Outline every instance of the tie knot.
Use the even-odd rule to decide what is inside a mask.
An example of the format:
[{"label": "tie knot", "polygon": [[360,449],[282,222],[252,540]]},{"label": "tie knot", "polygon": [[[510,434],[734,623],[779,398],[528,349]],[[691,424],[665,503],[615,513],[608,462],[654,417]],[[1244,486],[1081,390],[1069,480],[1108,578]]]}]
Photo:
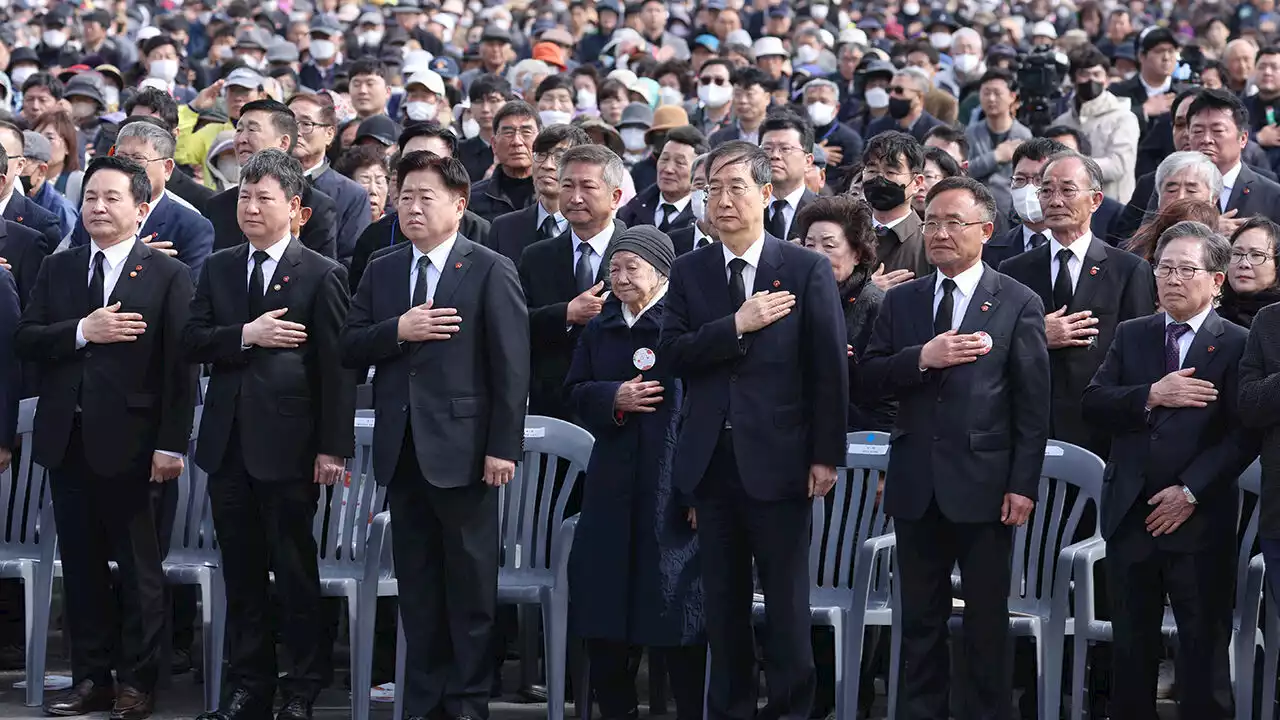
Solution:
[{"label": "tie knot", "polygon": [[664,203],[660,206],[663,212],[668,214],[675,211],[676,209],[674,205],[669,203]]},{"label": "tie knot", "polygon": [[1034,233],[1031,237],[1031,244],[1034,249],[1044,245],[1048,242],[1047,237],[1041,233]]},{"label": "tie knot", "polygon": [[101,265],[104,261],[105,255],[102,250],[95,250],[92,260],[93,264],[97,265]]},{"label": "tie knot", "polygon": [[950,278],[944,278],[941,284],[944,294],[951,294],[955,290],[956,286],[955,281]]},{"label": "tie knot", "polygon": [[1072,256],[1072,251],[1067,248],[1062,248],[1057,252],[1056,256],[1059,263],[1068,263]]},{"label": "tie knot", "polygon": [[740,274],[747,265],[746,261],[740,258],[734,258],[729,263],[730,271],[736,274]]},{"label": "tie knot", "polygon": [[876,235],[880,238],[888,237],[892,234],[892,230],[889,226],[881,225],[875,228]]},{"label": "tie knot", "polygon": [[1166,330],[1167,336],[1176,341],[1179,338],[1191,330],[1190,326],[1185,323],[1175,322],[1167,325]]},{"label": "tie knot", "polygon": [[773,205],[774,211],[778,212],[789,206],[787,200],[782,198],[774,199]]},{"label": "tie knot", "polygon": [[429,256],[424,254],[425,255],[420,256],[417,262],[417,267],[421,269],[425,269],[432,264]]},{"label": "tie knot", "polygon": [[585,256],[589,256],[594,253],[593,249],[589,242],[581,241],[578,246],[578,250],[581,255]]},{"label": "tie knot", "polygon": [[265,251],[259,250],[252,253],[252,258],[255,263],[260,265],[269,259],[269,254]]}]

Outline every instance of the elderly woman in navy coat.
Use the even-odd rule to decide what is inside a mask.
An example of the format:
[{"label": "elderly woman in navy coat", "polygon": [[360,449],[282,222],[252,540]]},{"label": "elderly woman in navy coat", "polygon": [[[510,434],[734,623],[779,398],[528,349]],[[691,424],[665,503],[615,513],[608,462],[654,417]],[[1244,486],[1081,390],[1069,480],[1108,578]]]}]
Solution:
[{"label": "elderly woman in navy coat", "polygon": [[701,718],[706,655],[701,581],[694,518],[670,483],[670,464],[681,397],[680,385],[664,371],[663,358],[657,356],[667,280],[675,254],[669,238],[652,226],[638,226],[626,230],[612,243],[608,266],[613,289],[600,314],[588,324],[577,347],[566,382],[573,410],[596,440],[587,472],[581,513],[570,561],[570,595],[575,631],[587,640],[592,682],[603,718],[615,720],[637,717],[634,652],[643,645],[666,657],[679,720]]}]

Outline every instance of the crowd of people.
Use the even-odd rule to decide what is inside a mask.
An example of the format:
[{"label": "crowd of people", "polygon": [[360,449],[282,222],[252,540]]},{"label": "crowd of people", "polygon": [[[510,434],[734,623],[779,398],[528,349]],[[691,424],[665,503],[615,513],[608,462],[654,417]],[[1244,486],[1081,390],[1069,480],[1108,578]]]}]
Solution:
[{"label": "crowd of people", "polygon": [[[62,564],[63,620],[73,685],[44,703],[53,717],[108,711],[113,720],[148,718],[162,674],[190,671],[197,598],[163,580],[177,479],[193,465],[206,474],[229,612],[221,702],[200,720],[306,720],[331,677],[337,613],[320,595],[313,523],[321,499],[339,491],[354,453],[356,408],[374,410],[371,474],[387,491],[399,601],[380,605],[374,683],[390,680],[396,621],[406,637],[405,718],[486,719],[515,630],[497,600],[500,544],[500,490],[519,473],[526,415],[579,424],[595,437],[589,467],[561,503],[579,519],[569,561],[571,635],[585,641],[592,697],[607,720],[637,718],[640,653],[668,676],[678,719],[863,718],[895,676],[899,719],[1042,717],[1033,656],[1009,639],[1014,533],[1036,509],[1047,442],[1070,442],[1106,461],[1102,496],[1075,541],[1098,530],[1108,546],[1097,594],[1114,639],[1090,652],[1091,717],[1154,720],[1162,697],[1196,720],[1233,718],[1229,664],[1241,472],[1261,457],[1260,553],[1280,567],[1280,275],[1280,16],[1273,0],[1170,0],[1156,4],[1058,0],[638,0],[164,1],[160,2],[12,0],[0,12],[0,468],[25,454],[46,469]],[[814,503],[828,504],[853,431],[889,432],[888,468],[875,500],[893,520],[900,668],[877,633],[841,682],[859,685],[857,709],[838,705],[832,635],[811,627],[809,562]],[[23,666],[22,590],[0,582],[0,666]],[[963,673],[953,683],[948,643],[954,596],[964,602]],[[29,443],[16,443],[18,401],[39,398]],[[1176,648],[1162,639],[1166,603],[1178,627]]]}]

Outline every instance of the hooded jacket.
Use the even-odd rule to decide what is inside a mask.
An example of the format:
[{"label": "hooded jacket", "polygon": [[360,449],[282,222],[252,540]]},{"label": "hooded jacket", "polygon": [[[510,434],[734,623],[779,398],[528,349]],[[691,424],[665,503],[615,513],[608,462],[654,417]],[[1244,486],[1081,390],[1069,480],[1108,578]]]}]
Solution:
[{"label": "hooded jacket", "polygon": [[1098,97],[1068,111],[1057,118],[1053,123],[1079,129],[1086,136],[1092,149],[1091,156],[1102,170],[1103,194],[1121,203],[1127,203],[1134,192],[1135,182],[1133,171],[1136,162],[1140,131],[1137,118],[1131,110],[1131,101],[1105,90]]}]

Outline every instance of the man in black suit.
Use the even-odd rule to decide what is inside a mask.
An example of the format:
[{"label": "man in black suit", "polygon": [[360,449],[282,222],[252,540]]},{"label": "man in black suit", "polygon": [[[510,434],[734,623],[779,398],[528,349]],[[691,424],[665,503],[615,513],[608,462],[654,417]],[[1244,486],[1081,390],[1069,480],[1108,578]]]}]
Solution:
[{"label": "man in black suit", "polygon": [[358,237],[371,222],[369,195],[364,188],[353,180],[332,169],[325,155],[337,132],[337,117],[331,102],[315,94],[301,93],[291,97],[287,106],[294,112],[299,128],[298,139],[292,154],[299,159],[307,173],[309,181],[334,201],[338,212],[336,229],[337,259],[348,266]]},{"label": "man in black suit", "polygon": [[1257,437],[1243,427],[1237,410],[1239,362],[1246,344],[1247,331],[1217,316],[1212,305],[1224,281],[1231,248],[1225,238],[1200,223],[1181,222],[1164,232],[1156,249],[1156,284],[1163,313],[1121,323],[1104,361],[1083,396],[1084,418],[1111,435],[1111,444],[1101,506],[1101,530],[1108,547],[1107,563],[1111,584],[1114,667],[1112,717],[1155,720],[1157,666],[1161,653],[1164,597],[1168,595],[1178,627],[1177,690],[1182,718],[1219,718],[1228,716],[1213,696],[1218,639],[1230,624],[1237,517],[1236,478],[1257,455]]},{"label": "man in black suit", "polygon": [[460,142],[457,155],[467,169],[471,182],[476,183],[483,179],[493,165],[494,157],[492,148],[493,138],[493,117],[507,101],[515,99],[509,83],[503,78],[495,74],[485,73],[473,80],[467,90],[471,106],[471,115],[478,125],[479,131],[476,136]]},{"label": "man in black suit", "polygon": [[490,177],[475,183],[472,194],[471,210],[489,222],[504,214],[525,208],[534,202],[535,197],[532,176],[533,142],[543,126],[537,112],[530,104],[515,99],[503,106],[494,117],[492,146],[496,164]]},{"label": "man in black suit", "polygon": [[687,227],[675,230],[670,235],[677,256],[716,242],[718,241],[719,233],[709,220],[708,211],[706,164],[708,155],[702,154],[695,158],[690,169],[692,193],[691,209],[696,221]]},{"label": "man in black suit", "polygon": [[[104,156],[93,161],[85,175],[83,213],[92,243],[46,258],[18,329],[15,342],[21,358],[40,362],[41,374],[32,453],[36,462],[49,469],[67,599],[66,617],[72,657],[73,688],[46,700],[45,712],[64,716],[109,709],[116,720],[144,718],[151,714],[167,608],[155,507],[164,484],[181,474],[192,421],[195,373],[182,352],[181,333],[188,316],[192,285],[186,266],[138,241],[137,232],[152,193],[145,169],[129,160]],[[122,620],[119,627],[112,619],[113,591],[108,559],[118,563]],[[112,647],[122,625],[124,631],[118,653]],[[110,670],[115,663],[119,685],[114,689]]]},{"label": "man in black suit", "polygon": [[23,193],[18,183],[26,163],[22,131],[10,122],[0,121],[0,145],[8,156],[9,166],[4,186],[0,191],[0,214],[4,218],[40,232],[42,236],[42,249],[45,254],[52,253],[62,240],[59,217],[37,204]]},{"label": "man in black suit", "polygon": [[[45,249],[45,238],[38,231],[17,222],[5,219],[0,225],[0,266],[9,271],[16,284],[21,306],[25,307],[31,290],[34,286],[42,261],[48,253]],[[9,160],[0,156],[0,186],[6,185],[8,176]]]},{"label": "man in black suit", "polygon": [[[1110,230],[1112,223],[1124,212],[1125,204],[1104,195],[1102,203],[1092,217],[1090,229],[1094,236],[1110,243]],[[1093,157],[1091,144],[1081,129],[1063,125],[1049,128],[1043,133],[1042,138],[1057,141],[1070,150],[1088,157]]]},{"label": "man in black suit", "polygon": [[1141,71],[1135,76],[1112,85],[1109,89],[1115,96],[1129,99],[1133,111],[1138,118],[1141,133],[1144,137],[1159,119],[1169,114],[1174,94],[1172,90],[1172,76],[1177,65],[1179,44],[1176,36],[1166,28],[1153,26],[1140,32],[1134,41]]},{"label": "man in black suit", "polygon": [[[267,99],[249,102],[243,106],[236,128],[235,150],[238,162],[243,166],[253,154],[264,149],[275,148],[290,153],[297,142],[298,124],[291,110],[277,101]],[[333,199],[307,182],[302,198],[302,208],[310,208],[311,213],[298,238],[307,247],[327,257],[336,258],[337,209]],[[208,202],[207,211],[215,230],[214,251],[235,247],[249,241],[236,222],[239,188],[230,188],[215,196]]]},{"label": "man in black suit", "polygon": [[1280,220],[1280,184],[1260,176],[1241,161],[1241,152],[1248,140],[1250,126],[1248,116],[1243,104],[1234,94],[1224,90],[1204,90],[1192,100],[1188,112],[1188,121],[1192,150],[1201,152],[1212,160],[1223,176],[1223,192],[1219,202],[1224,213],[1234,212],[1234,217],[1243,220],[1254,215],[1263,215],[1275,221]]},{"label": "man in black suit", "polygon": [[1043,138],[1035,138],[1021,143],[1015,151],[1012,160],[1013,173],[1011,177],[1010,188],[1014,210],[1021,222],[1002,234],[993,237],[983,246],[982,261],[997,269],[1006,260],[1048,243],[1048,229],[1038,195],[1038,184],[1041,170],[1050,157],[1069,150],[1066,146],[1054,140]]},{"label": "man in black suit", "polygon": [[769,155],[772,174],[772,199],[764,214],[765,231],[775,237],[786,240],[794,239],[793,229],[798,229],[793,220],[805,206],[817,199],[817,195],[808,189],[804,182],[805,172],[813,165],[814,130],[809,120],[789,111],[776,111],[769,114],[760,129],[760,147]]},{"label": "man in black suit", "polygon": [[[299,162],[280,150],[268,149],[252,156],[240,172],[239,222],[250,242],[212,255],[202,271],[183,339],[191,361],[212,364],[195,460],[209,475],[209,495],[222,557],[228,613],[228,691],[219,710],[201,715],[201,720],[257,720],[269,717],[278,682],[286,701],[276,720],[307,720],[321,684],[320,603],[316,545],[311,530],[322,485],[331,485],[344,474],[344,459],[353,453],[355,386],[353,374],[342,367],[339,337],[350,305],[344,268],[306,248],[290,234],[290,220],[300,212],[305,177]],[[274,572],[280,643],[288,655],[277,674],[269,575]]]},{"label": "man in black suit", "polygon": [[1091,217],[1102,201],[1102,171],[1091,158],[1071,151],[1051,157],[1042,167],[1038,192],[1049,241],[1002,263],[999,270],[1037,293],[1048,313],[1044,319],[1052,372],[1052,384],[1050,437],[1106,455],[1107,434],[1082,420],[1080,399],[1110,346],[1119,322],[1153,313],[1155,306],[1154,278],[1149,264],[1134,254],[1112,247],[1090,232]]},{"label": "man in black suit", "polygon": [[711,215],[722,242],[680,256],[673,265],[658,358],[686,383],[685,412],[673,459],[672,481],[699,532],[711,663],[707,716],[716,720],[756,718],[754,655],[751,626],[753,560],[770,614],[763,639],[769,699],[761,716],[808,719],[814,700],[816,677],[810,638],[808,553],[813,498],[825,495],[836,480],[836,466],[843,465],[848,376],[843,315],[832,271],[822,256],[766,233],[763,213],[771,198],[769,155],[753,144],[735,140],[712,151],[707,161]]},{"label": "man in black suit", "polygon": [[997,207],[989,189],[968,177],[942,179],[928,194],[925,219],[929,258],[939,271],[888,291],[862,364],[864,392],[869,396],[894,395],[900,408],[893,434],[883,507],[896,523],[903,637],[900,718],[922,720],[948,717],[949,669],[947,622],[951,614],[951,572],[958,562],[963,580],[964,648],[969,670],[965,717],[1009,718],[1011,706],[1011,659],[1006,651],[1013,528],[1026,522],[1037,496],[1050,419],[1050,374],[1041,301],[1034,292],[981,262],[982,244],[992,233]]},{"label": "man in black suit", "polygon": [[[355,253],[352,258],[349,280],[352,292],[358,287],[362,276],[372,258],[398,245],[409,241],[399,224],[399,220],[392,197],[392,204],[382,219],[368,226],[357,241]],[[454,157],[458,147],[457,137],[451,130],[433,122],[417,122],[409,125],[401,134],[398,141],[399,154],[402,158],[410,153],[424,150],[443,157]],[[487,245],[491,234],[490,223],[468,209],[464,213],[459,228],[461,234],[474,242]]]},{"label": "man in black suit", "polygon": [[430,717],[485,719],[492,674],[490,644],[496,605],[499,541],[497,488],[510,480],[521,451],[529,366],[529,325],[516,271],[508,259],[458,234],[458,223],[468,202],[469,178],[461,162],[417,151],[400,160],[398,210],[411,241],[372,261],[355,297],[342,341],[344,361],[351,367],[375,366],[374,403],[378,417],[373,444],[375,478],[388,485],[388,499],[396,527],[392,546],[400,584],[400,608],[407,645],[405,716],[411,720]]},{"label": "man in black suit", "polygon": [[569,222],[569,230],[554,238],[535,243],[524,250],[519,265],[519,273],[528,308],[532,347],[529,413],[572,420],[563,388],[575,345],[584,326],[601,311],[607,282],[609,246],[625,226],[613,219],[622,194],[621,184],[626,171],[620,159],[605,146],[587,145],[567,149],[560,161],[561,211]]},{"label": "man in black suit", "polygon": [[559,161],[565,151],[572,147],[591,144],[591,139],[580,127],[567,124],[557,124],[541,129],[533,144],[533,166],[532,173],[536,202],[523,209],[501,215],[493,221],[493,227],[487,239],[480,241],[518,264],[524,249],[536,242],[557,237],[568,228],[568,222],[560,211],[560,190],[558,172]]},{"label": "man in black suit", "polygon": [[657,163],[657,180],[655,184],[639,191],[635,197],[618,211],[618,219],[628,226],[651,225],[668,234],[693,224],[695,218],[691,209],[691,195],[690,168],[695,157],[707,152],[707,145],[703,134],[691,125],[669,129]]}]

